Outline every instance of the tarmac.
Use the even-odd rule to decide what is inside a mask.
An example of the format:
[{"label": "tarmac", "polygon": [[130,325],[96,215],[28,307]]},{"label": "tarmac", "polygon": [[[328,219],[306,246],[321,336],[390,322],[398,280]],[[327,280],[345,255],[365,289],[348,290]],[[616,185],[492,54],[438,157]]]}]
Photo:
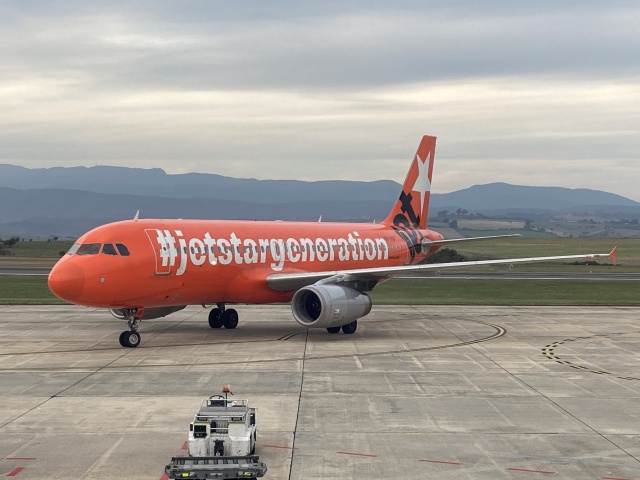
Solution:
[{"label": "tarmac", "polygon": [[245,398],[258,407],[258,453],[268,467],[267,479],[534,479],[544,477],[609,480],[640,479],[640,308],[410,306],[374,307],[353,335],[329,334],[322,330],[305,330],[295,322],[287,305],[273,306],[237,306],[241,320],[237,330],[209,329],[206,310],[193,306],[162,319],[141,322],[142,345],[134,350],[120,347],[117,339],[125,324],[105,311],[72,306],[0,306],[0,476],[19,479],[164,479],[164,466],[172,456],[185,455],[188,426],[202,398],[220,393],[223,384],[230,384],[237,398]]}]

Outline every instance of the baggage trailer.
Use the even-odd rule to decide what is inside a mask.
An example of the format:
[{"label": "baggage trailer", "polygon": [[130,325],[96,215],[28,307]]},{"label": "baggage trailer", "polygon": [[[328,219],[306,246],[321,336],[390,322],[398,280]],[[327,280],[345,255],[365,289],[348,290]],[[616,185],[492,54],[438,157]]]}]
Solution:
[{"label": "baggage trailer", "polygon": [[259,461],[259,456],[255,455],[255,448],[257,437],[257,408],[249,406],[248,400],[229,400],[228,394],[234,395],[226,384],[223,388],[224,395],[215,395],[201,401],[201,405],[190,426],[188,438],[188,457],[173,457],[170,464],[165,467],[165,474],[172,479],[234,479],[238,478],[251,479],[264,476],[267,470],[266,465]]}]

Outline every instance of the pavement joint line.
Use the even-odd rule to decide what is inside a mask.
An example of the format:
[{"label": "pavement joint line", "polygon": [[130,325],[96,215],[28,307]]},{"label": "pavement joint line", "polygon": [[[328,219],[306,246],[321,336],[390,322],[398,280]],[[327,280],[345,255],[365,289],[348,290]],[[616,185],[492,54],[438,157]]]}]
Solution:
[{"label": "pavement joint line", "polygon": [[443,464],[450,465],[463,465],[462,463],[458,462],[449,461],[445,461],[426,459],[421,459],[417,461],[429,463]]},{"label": "pavement joint line", "polygon": [[514,471],[530,473],[547,474],[555,474],[558,472],[549,471],[537,470],[529,469],[525,469],[512,467],[508,467],[506,470],[510,471]]},{"label": "pavement joint line", "polygon": [[299,449],[298,447],[288,446],[270,445],[261,445],[261,447],[267,448],[286,449],[291,450],[295,450]]},{"label": "pavement joint line", "polygon": [[361,453],[351,452],[338,451],[337,454],[341,454],[348,455],[366,457],[373,457],[373,458],[377,457],[377,455]]},{"label": "pavement joint line", "polygon": [[296,448],[295,447],[296,436],[300,414],[304,384],[306,353],[309,341],[309,330],[307,329],[305,336],[304,344],[304,348],[302,353],[300,371],[300,388],[298,398],[298,406],[297,406],[295,423],[292,434],[292,451],[291,458],[289,466],[289,472],[288,479],[291,480],[291,476],[293,471],[293,465],[294,457],[293,453]]}]

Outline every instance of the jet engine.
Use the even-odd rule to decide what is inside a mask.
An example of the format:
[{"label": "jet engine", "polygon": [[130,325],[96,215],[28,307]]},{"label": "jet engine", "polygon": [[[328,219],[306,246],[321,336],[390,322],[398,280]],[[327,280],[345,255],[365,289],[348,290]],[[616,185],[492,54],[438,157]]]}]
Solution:
[{"label": "jet engine", "polygon": [[301,325],[312,328],[324,328],[344,326],[368,314],[372,306],[370,298],[365,294],[352,288],[328,284],[326,285],[311,285],[298,290],[292,298],[292,311],[295,318]]},{"label": "jet engine", "polygon": [[[145,320],[159,318],[164,317],[170,314],[184,309],[187,305],[183,305],[179,306],[157,307],[145,308],[143,314],[141,318]],[[115,317],[122,320],[127,320],[128,318],[126,311],[128,309],[109,309],[110,313]]]}]

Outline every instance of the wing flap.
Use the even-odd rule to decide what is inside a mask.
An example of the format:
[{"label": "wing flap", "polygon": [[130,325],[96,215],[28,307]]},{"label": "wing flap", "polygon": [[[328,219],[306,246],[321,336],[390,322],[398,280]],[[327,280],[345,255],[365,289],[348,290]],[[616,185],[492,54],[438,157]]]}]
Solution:
[{"label": "wing flap", "polygon": [[387,267],[378,267],[358,269],[315,272],[282,273],[269,275],[266,279],[268,286],[274,290],[284,292],[297,290],[303,287],[316,283],[339,283],[378,280],[390,278],[398,274],[413,272],[423,272],[448,268],[488,265],[530,263],[546,261],[589,259],[609,257],[615,265],[616,247],[609,253],[571,255],[517,258],[506,259],[440,263]]}]

